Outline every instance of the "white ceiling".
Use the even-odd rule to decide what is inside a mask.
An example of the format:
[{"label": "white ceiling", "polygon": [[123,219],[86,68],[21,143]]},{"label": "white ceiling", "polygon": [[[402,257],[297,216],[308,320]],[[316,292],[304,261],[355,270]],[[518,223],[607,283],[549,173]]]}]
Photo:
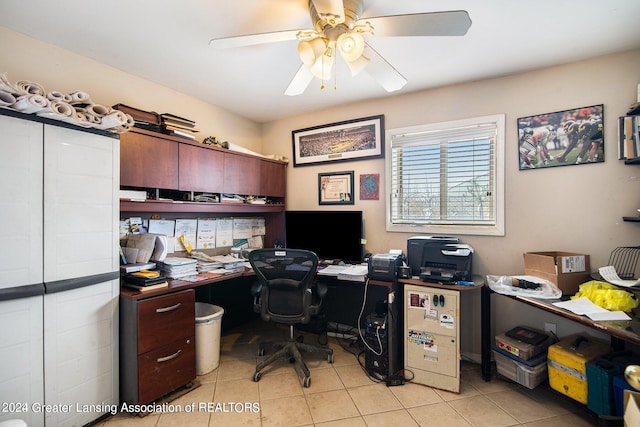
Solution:
[{"label": "white ceiling", "polygon": [[320,81],[314,80],[303,95],[289,97],[283,93],[301,64],[294,41],[216,51],[207,45],[211,38],[275,31],[311,28],[307,0],[112,0],[108,1],[76,0],[0,0],[0,25],[28,35],[219,106],[256,121],[263,122],[352,102],[406,93],[433,87],[509,74],[640,47],[640,0],[365,0],[363,17],[467,9],[472,21],[471,27],[464,37],[370,37],[366,40],[409,81],[399,92],[387,93],[368,75],[351,76],[345,65],[339,63],[337,74],[337,91],[332,86],[320,91]]}]

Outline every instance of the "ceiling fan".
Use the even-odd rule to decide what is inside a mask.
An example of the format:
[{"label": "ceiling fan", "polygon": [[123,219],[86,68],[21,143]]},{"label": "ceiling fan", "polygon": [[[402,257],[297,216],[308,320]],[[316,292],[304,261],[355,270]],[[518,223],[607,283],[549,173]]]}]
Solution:
[{"label": "ceiling fan", "polygon": [[309,0],[309,10],[313,29],[291,30],[211,39],[209,45],[216,48],[230,48],[293,40],[299,40],[298,53],[303,63],[284,93],[291,96],[298,95],[304,92],[315,76],[323,81],[329,81],[335,66],[337,51],[346,63],[354,76],[363,71],[372,76],[386,91],[391,92],[401,89],[408,82],[400,73],[368,44],[364,40],[364,36],[393,37],[412,36],[464,36],[472,23],[467,12],[462,10],[362,18],[363,8],[363,0]]}]

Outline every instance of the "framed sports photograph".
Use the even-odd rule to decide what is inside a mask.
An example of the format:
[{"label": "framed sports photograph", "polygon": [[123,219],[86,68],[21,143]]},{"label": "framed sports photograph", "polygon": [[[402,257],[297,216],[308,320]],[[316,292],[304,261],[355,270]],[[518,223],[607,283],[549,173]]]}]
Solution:
[{"label": "framed sports photograph", "polygon": [[319,173],[318,177],[319,205],[354,205],[354,171],[348,171],[346,172]]},{"label": "framed sports photograph", "polygon": [[604,124],[603,105],[596,105],[519,118],[517,119],[519,170],[527,170],[562,166],[579,165],[604,162]]},{"label": "framed sports photograph", "polygon": [[384,157],[384,115],[379,115],[297,130],[292,131],[294,167],[310,165],[329,162],[357,160]]}]

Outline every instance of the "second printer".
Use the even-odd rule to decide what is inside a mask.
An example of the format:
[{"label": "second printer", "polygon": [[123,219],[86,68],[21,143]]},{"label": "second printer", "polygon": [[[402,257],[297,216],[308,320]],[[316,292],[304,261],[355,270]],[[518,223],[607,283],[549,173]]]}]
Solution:
[{"label": "second printer", "polygon": [[443,237],[437,236],[418,236],[407,239],[407,261],[411,270],[412,276],[419,276],[421,280],[431,282],[443,282],[472,281],[472,261],[473,249],[469,244],[460,243],[459,238],[447,236]]}]

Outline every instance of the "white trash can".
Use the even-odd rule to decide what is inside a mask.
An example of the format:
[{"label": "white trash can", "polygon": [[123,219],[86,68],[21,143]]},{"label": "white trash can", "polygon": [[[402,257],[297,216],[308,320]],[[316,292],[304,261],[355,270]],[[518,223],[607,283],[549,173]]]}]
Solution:
[{"label": "white trash can", "polygon": [[219,364],[220,354],[220,341],[222,316],[224,312],[223,308],[218,306],[199,302],[195,302],[195,311],[196,317],[195,321],[196,331],[196,375],[202,375],[206,374],[217,368]]}]

